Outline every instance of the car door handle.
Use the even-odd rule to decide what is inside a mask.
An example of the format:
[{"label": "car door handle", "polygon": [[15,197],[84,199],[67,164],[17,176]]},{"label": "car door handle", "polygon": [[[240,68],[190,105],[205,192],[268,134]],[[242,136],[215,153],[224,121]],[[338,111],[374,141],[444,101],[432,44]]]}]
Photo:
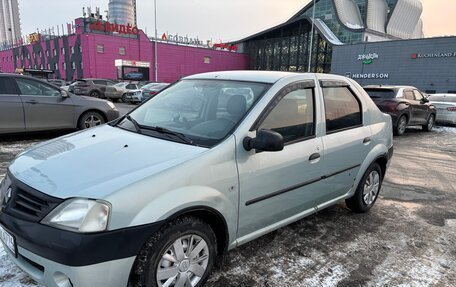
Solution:
[{"label": "car door handle", "polygon": [[311,155],[310,154],[309,161],[314,161],[320,158],[321,157],[319,153],[315,153]]},{"label": "car door handle", "polygon": [[35,100],[28,100],[30,101],[26,101],[26,103],[33,104],[37,104],[37,101]]},{"label": "car door handle", "polygon": [[366,137],[365,139],[364,137],[363,144],[367,144],[371,142],[371,138],[370,137]]}]

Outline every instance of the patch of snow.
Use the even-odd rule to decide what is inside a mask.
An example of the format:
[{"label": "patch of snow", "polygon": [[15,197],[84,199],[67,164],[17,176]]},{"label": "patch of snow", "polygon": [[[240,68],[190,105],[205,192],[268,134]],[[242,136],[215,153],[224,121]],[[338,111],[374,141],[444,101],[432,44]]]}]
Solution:
[{"label": "patch of snow", "polygon": [[440,132],[455,133],[456,133],[456,127],[442,126],[435,126],[434,129],[435,130]]},{"label": "patch of snow", "polygon": [[304,280],[305,286],[319,286],[328,287],[337,286],[338,282],[339,282],[348,277],[349,273],[342,265],[337,265],[332,267],[326,266],[322,268],[312,277]]}]

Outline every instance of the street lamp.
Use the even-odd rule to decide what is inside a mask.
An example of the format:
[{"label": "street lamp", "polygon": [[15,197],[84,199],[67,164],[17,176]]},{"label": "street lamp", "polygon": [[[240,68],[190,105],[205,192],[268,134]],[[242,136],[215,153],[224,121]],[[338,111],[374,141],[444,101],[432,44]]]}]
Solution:
[{"label": "street lamp", "polygon": [[309,52],[308,67],[308,72],[310,72],[311,66],[312,54],[313,50],[313,46],[314,28],[315,10],[316,0],[313,0],[313,7],[311,23],[311,36]]},{"label": "street lamp", "polygon": [[158,41],[157,24],[157,2],[158,1],[154,0],[154,9],[155,27],[155,35],[154,54],[154,59],[155,77],[155,82],[158,82],[158,58],[157,60],[158,52],[157,45]]}]

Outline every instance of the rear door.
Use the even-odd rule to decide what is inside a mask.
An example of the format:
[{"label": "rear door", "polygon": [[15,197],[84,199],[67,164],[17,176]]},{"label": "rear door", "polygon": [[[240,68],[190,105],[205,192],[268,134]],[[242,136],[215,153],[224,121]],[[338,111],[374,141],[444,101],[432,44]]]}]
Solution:
[{"label": "rear door", "polygon": [[74,117],[75,117],[74,105],[70,97],[64,98],[60,89],[41,81],[28,78],[15,78],[18,87],[20,92],[20,96],[24,105],[25,122],[26,130],[29,131],[34,131],[58,129],[64,129],[75,128],[76,126]]},{"label": "rear door", "polygon": [[413,90],[409,89],[405,89],[404,92],[404,96],[403,96],[410,105],[410,118],[408,124],[408,125],[412,125],[419,124],[422,122],[421,117],[421,106],[420,108],[421,103],[415,100],[415,96]]},{"label": "rear door", "polygon": [[13,80],[8,77],[0,77],[0,134],[10,133],[17,132],[25,132],[25,127],[24,112],[23,105],[21,99],[18,94],[16,87]]},{"label": "rear door", "polygon": [[325,198],[322,198],[320,204],[322,204],[341,197],[348,193],[352,187],[362,163],[371,149],[371,132],[369,127],[363,124],[364,118],[363,114],[367,112],[367,108],[363,106],[362,100],[354,91],[346,81],[326,81],[324,80],[320,82],[323,94],[326,126],[326,134],[323,138],[325,173],[322,182],[322,189],[328,191]]}]

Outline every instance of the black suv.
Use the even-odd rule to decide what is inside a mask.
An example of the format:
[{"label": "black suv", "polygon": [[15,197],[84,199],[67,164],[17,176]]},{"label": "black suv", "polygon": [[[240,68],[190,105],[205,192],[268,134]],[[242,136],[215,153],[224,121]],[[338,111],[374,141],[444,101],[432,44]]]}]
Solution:
[{"label": "black suv", "polygon": [[424,131],[431,131],[434,125],[436,116],[436,109],[423,94],[423,93],[416,88],[411,86],[392,86],[371,85],[363,87],[381,111],[388,114],[392,117],[394,133],[396,135],[403,135],[407,126],[422,126]]}]

